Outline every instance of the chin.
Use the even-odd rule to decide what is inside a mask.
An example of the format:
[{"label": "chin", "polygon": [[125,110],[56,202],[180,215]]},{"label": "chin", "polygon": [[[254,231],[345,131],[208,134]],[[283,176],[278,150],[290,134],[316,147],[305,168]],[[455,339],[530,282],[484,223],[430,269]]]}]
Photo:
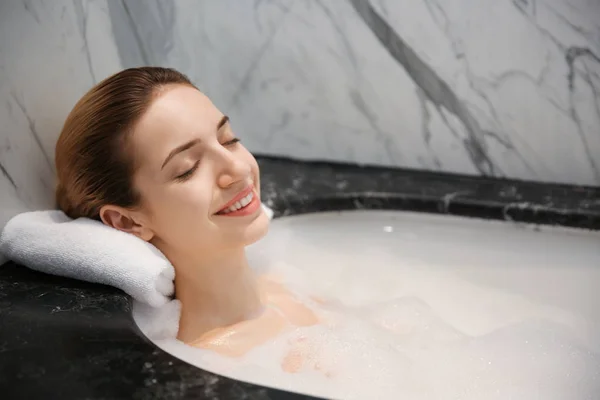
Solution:
[{"label": "chin", "polygon": [[269,227],[270,221],[265,212],[261,212],[261,215],[254,220],[245,230],[244,235],[244,245],[248,246],[255,243],[261,239],[267,234]]}]

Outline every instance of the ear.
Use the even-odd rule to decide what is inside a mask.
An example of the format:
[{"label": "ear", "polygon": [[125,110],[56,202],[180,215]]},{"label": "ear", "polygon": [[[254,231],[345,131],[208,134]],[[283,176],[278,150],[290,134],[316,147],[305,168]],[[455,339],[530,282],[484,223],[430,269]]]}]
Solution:
[{"label": "ear", "polygon": [[139,218],[133,211],[121,207],[110,205],[105,205],[100,210],[100,218],[104,224],[124,232],[132,234],[148,242],[154,237],[154,232],[145,223],[141,222],[143,218]]}]

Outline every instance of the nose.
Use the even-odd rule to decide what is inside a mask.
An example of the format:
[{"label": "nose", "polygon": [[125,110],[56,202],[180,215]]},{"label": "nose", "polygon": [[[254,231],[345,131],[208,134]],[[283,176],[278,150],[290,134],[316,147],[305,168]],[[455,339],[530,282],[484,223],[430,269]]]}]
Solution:
[{"label": "nose", "polygon": [[217,182],[218,186],[225,189],[241,181],[247,181],[251,174],[251,167],[241,156],[236,154],[225,148],[222,148],[217,151],[216,157],[217,171]]}]

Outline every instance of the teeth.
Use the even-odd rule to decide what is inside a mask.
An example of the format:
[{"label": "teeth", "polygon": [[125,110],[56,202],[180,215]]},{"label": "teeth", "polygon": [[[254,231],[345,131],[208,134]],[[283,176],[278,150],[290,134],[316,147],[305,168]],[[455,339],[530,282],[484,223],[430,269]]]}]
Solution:
[{"label": "teeth", "polygon": [[232,205],[223,211],[222,210],[222,214],[225,214],[236,211],[244,207],[245,207],[252,201],[253,197],[253,193],[251,191],[249,194]]}]

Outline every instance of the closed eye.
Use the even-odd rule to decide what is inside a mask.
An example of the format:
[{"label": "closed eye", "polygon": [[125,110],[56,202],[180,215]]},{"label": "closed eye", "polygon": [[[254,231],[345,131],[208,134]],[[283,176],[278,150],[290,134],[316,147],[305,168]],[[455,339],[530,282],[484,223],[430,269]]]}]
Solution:
[{"label": "closed eye", "polygon": [[196,161],[194,165],[188,170],[182,174],[176,177],[175,179],[179,181],[184,181],[190,178],[197,169],[199,165],[200,161]]},{"label": "closed eye", "polygon": [[223,146],[230,146],[235,144],[241,141],[240,140],[239,138],[235,138],[233,139],[223,143]]}]

